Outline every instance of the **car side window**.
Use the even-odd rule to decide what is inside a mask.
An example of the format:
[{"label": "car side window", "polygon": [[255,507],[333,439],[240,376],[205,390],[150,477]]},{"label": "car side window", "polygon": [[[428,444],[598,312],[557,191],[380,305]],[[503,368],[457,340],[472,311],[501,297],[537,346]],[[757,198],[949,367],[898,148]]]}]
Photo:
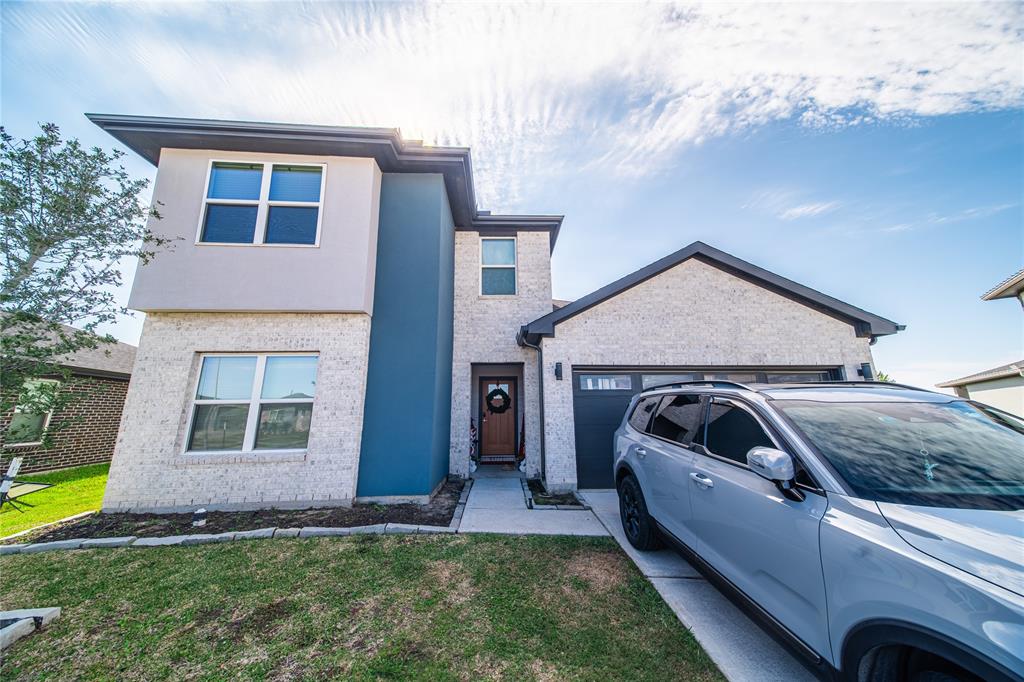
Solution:
[{"label": "car side window", "polygon": [[699,395],[676,395],[663,397],[651,425],[650,434],[682,444],[688,444],[697,432],[697,428],[700,423],[701,404]]},{"label": "car side window", "polygon": [[752,415],[745,410],[733,405],[713,402],[709,407],[706,419],[705,446],[711,453],[745,465],[747,452],[755,446],[775,447],[773,442]]},{"label": "car side window", "polygon": [[659,397],[648,397],[640,400],[636,405],[629,419],[629,425],[641,432],[646,432],[653,412],[658,405]]}]

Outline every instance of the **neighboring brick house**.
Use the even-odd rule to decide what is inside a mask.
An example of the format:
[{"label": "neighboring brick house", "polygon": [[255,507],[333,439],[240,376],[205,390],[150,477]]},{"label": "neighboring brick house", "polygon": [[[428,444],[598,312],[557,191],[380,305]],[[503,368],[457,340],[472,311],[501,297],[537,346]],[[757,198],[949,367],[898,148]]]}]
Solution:
[{"label": "neighboring brick house", "polygon": [[103,508],[141,510],[326,506],[361,500],[426,500],[449,475],[468,476],[473,456],[483,466],[516,464],[554,489],[607,486],[611,476],[611,434],[629,397],[643,386],[675,376],[756,381],[855,379],[872,376],[870,343],[902,327],[697,242],[574,303],[552,300],[551,261],[563,217],[547,215],[493,215],[476,207],[469,150],[405,142],[395,130],[102,115],[90,116],[95,123],[159,168],[153,192],[163,217],[149,227],[177,244],[137,270],[129,306],[148,314]]},{"label": "neighboring brick house", "polygon": [[[60,390],[73,394],[61,409],[42,415],[20,413],[16,407],[0,416],[0,471],[5,471],[11,457],[23,457],[21,473],[27,473],[110,461],[113,454],[124,403],[135,359],[136,347],[118,342],[79,351],[61,363],[71,372]],[[42,435],[46,429],[50,430],[48,447],[44,446]]]}]

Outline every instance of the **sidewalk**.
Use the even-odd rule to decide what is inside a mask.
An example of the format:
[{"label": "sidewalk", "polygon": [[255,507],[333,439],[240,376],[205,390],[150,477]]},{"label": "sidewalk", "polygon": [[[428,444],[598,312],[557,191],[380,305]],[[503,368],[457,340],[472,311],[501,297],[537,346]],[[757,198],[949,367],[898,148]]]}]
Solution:
[{"label": "sidewalk", "polygon": [[519,476],[503,477],[484,477],[474,479],[459,528],[459,533],[482,533],[607,536],[608,532],[590,510],[528,510]]},{"label": "sidewalk", "polygon": [[651,582],[685,627],[689,629],[728,679],[734,682],[783,680],[796,682],[811,681],[817,679],[786,650],[736,607],[676,552],[669,549],[652,552],[639,552],[630,545],[622,530],[619,518],[617,494],[612,490],[590,490],[580,494],[610,533]]}]

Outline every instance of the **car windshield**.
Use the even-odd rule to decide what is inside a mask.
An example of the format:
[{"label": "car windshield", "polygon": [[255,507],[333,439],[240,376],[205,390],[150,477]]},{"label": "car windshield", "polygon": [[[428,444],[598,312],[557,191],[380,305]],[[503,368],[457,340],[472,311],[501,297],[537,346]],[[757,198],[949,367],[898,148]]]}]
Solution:
[{"label": "car windshield", "polygon": [[772,406],[781,410],[831,464],[859,497],[883,502],[940,507],[1012,510],[1024,509],[1024,434],[1011,416],[961,401],[944,403],[868,402],[845,403],[798,400],[773,400]]}]

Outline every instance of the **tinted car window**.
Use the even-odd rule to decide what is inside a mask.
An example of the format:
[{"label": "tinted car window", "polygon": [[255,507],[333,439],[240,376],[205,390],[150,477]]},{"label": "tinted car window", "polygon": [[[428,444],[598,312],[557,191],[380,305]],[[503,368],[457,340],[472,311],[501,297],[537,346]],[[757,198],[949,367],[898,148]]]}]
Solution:
[{"label": "tinted car window", "polygon": [[693,395],[676,395],[663,398],[651,426],[650,434],[683,444],[689,443],[696,431],[700,420],[700,397]]},{"label": "tinted car window", "polygon": [[795,400],[772,401],[773,407],[779,408],[833,466],[859,497],[890,503],[941,507],[1010,510],[1024,509],[1024,436],[1011,416],[960,401],[945,403],[836,402],[832,403]]},{"label": "tinted car window", "polygon": [[646,432],[652,413],[658,404],[659,398],[655,397],[650,397],[639,400],[629,419],[630,426],[642,432]]},{"label": "tinted car window", "polygon": [[746,464],[746,455],[750,449],[757,446],[774,447],[774,444],[753,416],[743,409],[731,405],[711,403],[707,417],[705,443],[706,448],[716,455],[727,458],[742,464]]}]

